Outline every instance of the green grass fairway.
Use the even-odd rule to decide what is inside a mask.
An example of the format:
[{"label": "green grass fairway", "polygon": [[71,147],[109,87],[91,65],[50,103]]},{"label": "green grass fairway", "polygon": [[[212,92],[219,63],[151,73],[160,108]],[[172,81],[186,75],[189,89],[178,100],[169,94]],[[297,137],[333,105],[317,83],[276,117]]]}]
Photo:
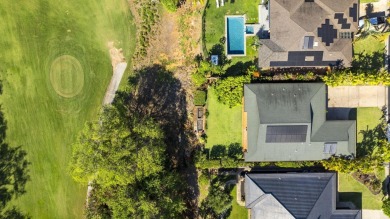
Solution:
[{"label": "green grass fairway", "polygon": [[241,122],[242,120],[242,116],[241,112],[242,108],[241,106],[237,106],[233,108],[229,108],[229,107],[218,102],[215,94],[213,89],[209,89],[208,92],[207,105],[207,109],[209,113],[207,120],[207,128],[206,132],[207,136],[207,140],[206,147],[210,148],[214,145],[222,144],[223,145],[228,145],[232,143],[242,143],[242,126]]},{"label": "green grass fairway", "polygon": [[232,208],[230,214],[228,218],[231,219],[247,219],[248,217],[248,209],[243,206],[238,205],[237,200],[236,202],[237,190],[237,185],[236,187],[235,185],[230,194],[233,198],[232,203]]},{"label": "green grass fairway", "polygon": [[75,96],[80,93],[84,85],[84,74],[83,69],[80,63],[77,59],[72,56],[68,55],[62,55],[53,61],[50,70],[50,82],[53,88],[57,94],[63,97],[70,98]]},{"label": "green grass fairway", "polygon": [[[114,40],[116,46],[123,48],[125,58],[130,58],[134,49],[135,33],[127,1],[123,0],[100,0],[90,1],[68,0],[36,0],[22,1],[17,3],[13,0],[2,0],[0,4],[0,75],[3,82],[3,93],[1,103],[8,122],[7,139],[11,145],[20,146],[27,151],[30,164],[31,181],[27,182],[27,193],[14,203],[33,218],[82,218],[86,192],[86,185],[81,186],[75,183],[68,174],[67,169],[72,150],[71,146],[85,122],[95,118],[101,105],[105,91],[112,75],[112,68],[107,43]],[[128,70],[124,77],[130,73]]]},{"label": "green grass fairway", "polygon": [[376,127],[381,122],[380,119],[382,115],[382,111],[379,108],[375,107],[366,107],[364,108],[357,108],[357,143],[362,143],[360,142],[363,140],[363,136],[364,135],[359,132],[363,130],[363,131],[370,130]]}]

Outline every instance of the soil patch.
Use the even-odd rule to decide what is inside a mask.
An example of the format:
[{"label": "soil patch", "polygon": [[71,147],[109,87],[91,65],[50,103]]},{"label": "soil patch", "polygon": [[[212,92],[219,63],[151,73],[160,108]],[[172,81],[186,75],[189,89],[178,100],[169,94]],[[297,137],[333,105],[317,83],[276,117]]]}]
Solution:
[{"label": "soil patch", "polygon": [[357,172],[353,172],[355,173],[352,173],[353,178],[355,179],[367,187],[373,195],[375,195],[379,194],[382,190],[382,185],[379,179],[373,174],[364,174]]}]

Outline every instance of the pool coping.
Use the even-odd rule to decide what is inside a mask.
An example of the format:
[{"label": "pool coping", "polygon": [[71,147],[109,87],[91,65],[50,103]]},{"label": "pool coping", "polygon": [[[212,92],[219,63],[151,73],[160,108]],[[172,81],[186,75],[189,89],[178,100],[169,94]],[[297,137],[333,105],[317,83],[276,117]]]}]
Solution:
[{"label": "pool coping", "polygon": [[242,57],[246,56],[246,33],[244,33],[244,54],[228,54],[228,44],[227,39],[228,41],[227,34],[227,18],[230,17],[243,17],[244,21],[244,27],[245,29],[246,21],[246,16],[245,14],[243,15],[225,15],[225,37],[226,41],[225,42],[225,53],[226,55],[229,59],[234,56]]}]

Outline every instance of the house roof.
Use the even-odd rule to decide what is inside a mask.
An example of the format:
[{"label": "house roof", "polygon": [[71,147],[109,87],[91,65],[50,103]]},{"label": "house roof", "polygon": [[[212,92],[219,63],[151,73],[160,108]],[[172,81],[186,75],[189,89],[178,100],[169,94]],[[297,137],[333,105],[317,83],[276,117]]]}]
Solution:
[{"label": "house roof", "polygon": [[357,219],[361,218],[361,210],[336,210],[337,177],[336,173],[295,173],[273,174],[263,174],[249,173],[245,175],[245,197],[246,207],[250,209],[252,218],[270,218],[267,216],[278,216],[278,218],[334,218]]},{"label": "house roof", "polygon": [[[352,59],[352,39],[348,38],[342,38],[340,34],[349,33],[356,33],[358,29],[358,0],[317,0],[310,2],[303,0],[269,0],[270,34],[270,39],[264,39],[260,40],[261,46],[259,50],[259,66],[264,68],[271,67],[287,67],[298,66],[302,67],[309,66],[322,66],[335,65],[341,62],[346,66],[349,66]],[[316,53],[320,61],[305,61],[305,57],[310,55],[305,54],[307,51],[323,53]],[[314,46],[307,48],[304,45],[304,37],[313,37]],[[291,62],[289,58],[293,58],[298,55],[298,59],[304,59],[298,62]]]},{"label": "house roof", "polygon": [[[322,83],[261,83],[259,84],[248,84],[244,85],[244,111],[247,112],[247,139],[248,144],[245,156],[246,161],[283,161],[316,160],[327,159],[333,154],[324,152],[325,143],[335,143],[337,146],[336,154],[348,155],[355,154],[356,148],[356,121],[352,120],[338,120],[326,121],[326,86]],[[305,134],[297,132],[301,132],[304,130]]]}]

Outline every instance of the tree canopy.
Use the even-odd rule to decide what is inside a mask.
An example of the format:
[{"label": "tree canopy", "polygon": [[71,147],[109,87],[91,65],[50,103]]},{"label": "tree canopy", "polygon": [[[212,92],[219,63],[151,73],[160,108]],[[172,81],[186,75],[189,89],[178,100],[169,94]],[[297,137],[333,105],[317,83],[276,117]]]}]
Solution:
[{"label": "tree canopy", "polygon": [[129,120],[120,117],[118,110],[111,106],[106,106],[100,116],[100,120],[87,124],[78,141],[73,147],[74,148],[71,166],[71,174],[76,181],[83,182],[87,182],[93,179],[99,184],[104,186],[119,185],[125,185],[135,182],[136,178],[140,178],[147,177],[162,170],[164,145],[162,132],[158,125],[150,119],[140,119],[135,115]]},{"label": "tree canopy", "polygon": [[231,207],[232,203],[232,198],[228,192],[224,189],[224,184],[219,182],[215,182],[211,185],[208,196],[205,199],[201,204],[201,209],[200,209],[202,217],[205,218],[217,218],[225,212]]},{"label": "tree canopy", "polygon": [[[186,115],[185,108],[180,106],[183,102],[182,90],[171,74],[161,67],[156,66],[141,70],[129,79],[127,90],[117,93],[113,105],[104,107],[96,121],[87,123],[78,140],[73,146],[73,154],[69,167],[72,177],[80,183],[92,182],[92,188],[87,205],[86,214],[87,218],[180,218],[186,209],[185,200],[187,185],[180,174],[176,164],[180,152],[177,146],[184,144],[181,148],[185,148],[185,135],[181,138],[182,122]],[[175,125],[170,121],[176,121]]]},{"label": "tree canopy", "polygon": [[219,81],[218,82],[215,88],[216,95],[218,96],[218,100],[224,104],[228,105],[229,107],[233,107],[237,105],[241,104],[243,95],[243,85],[250,82],[250,78],[249,74],[244,76],[228,77]]}]

